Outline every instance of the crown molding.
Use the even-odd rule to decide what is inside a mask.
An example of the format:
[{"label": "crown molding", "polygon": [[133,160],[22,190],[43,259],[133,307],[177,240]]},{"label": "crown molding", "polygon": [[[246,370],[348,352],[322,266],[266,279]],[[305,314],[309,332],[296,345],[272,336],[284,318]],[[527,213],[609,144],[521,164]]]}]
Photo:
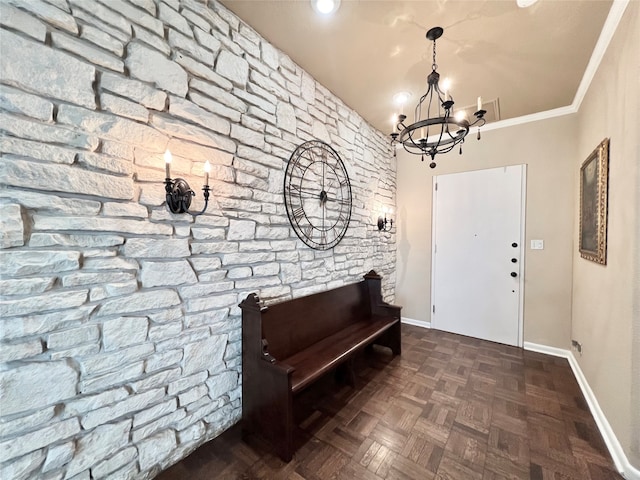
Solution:
[{"label": "crown molding", "polygon": [[481,127],[483,132],[487,131],[500,129],[514,126],[548,119],[577,113],[577,109],[572,105],[536,113],[494,122]]},{"label": "crown molding", "polygon": [[630,1],[631,0],[614,0],[598,40],[595,46],[581,82],[576,92],[572,105],[576,111],[578,111],[604,56],[609,45],[616,31],[620,21]]},{"label": "crown molding", "polygon": [[528,123],[577,113],[596,73],[626,9],[631,0],[614,0],[599,37],[586,68],[571,105],[537,113],[490,123],[482,127],[482,131],[487,131],[505,128]]}]

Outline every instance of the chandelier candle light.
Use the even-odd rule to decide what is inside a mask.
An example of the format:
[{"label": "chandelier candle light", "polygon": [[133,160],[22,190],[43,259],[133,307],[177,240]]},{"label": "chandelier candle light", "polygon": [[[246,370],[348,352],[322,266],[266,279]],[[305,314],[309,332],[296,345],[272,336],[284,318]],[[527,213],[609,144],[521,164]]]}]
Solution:
[{"label": "chandelier candle light", "polygon": [[422,156],[423,162],[425,154],[431,157],[430,168],[436,168],[435,156],[452,150],[456,145],[460,145],[460,154],[462,154],[462,144],[471,126],[478,126],[478,141],[480,137],[480,127],[486,123],[484,116],[487,112],[482,109],[482,99],[478,96],[477,111],[473,114],[476,118],[472,124],[463,116],[455,115],[453,111],[454,100],[447,86],[444,93],[440,88],[439,83],[440,75],[437,71],[436,56],[436,40],[442,36],[444,30],[440,27],[434,27],[427,32],[426,37],[433,42],[433,55],[432,72],[427,76],[428,90],[420,99],[415,109],[413,123],[405,126],[406,115],[401,113],[397,117],[396,132],[391,133],[392,145],[401,144],[407,152]]},{"label": "chandelier candle light", "polygon": [[202,215],[207,209],[210,191],[209,182],[210,163],[207,161],[204,166],[205,178],[205,183],[202,189],[205,202],[203,209],[198,212],[190,212],[189,209],[192,199],[195,195],[195,193],[184,179],[181,178],[171,179],[170,170],[170,165],[172,160],[172,156],[169,150],[166,150],[164,155],[165,163],[165,179],[166,203],[169,209],[173,213],[188,213],[194,216]]}]

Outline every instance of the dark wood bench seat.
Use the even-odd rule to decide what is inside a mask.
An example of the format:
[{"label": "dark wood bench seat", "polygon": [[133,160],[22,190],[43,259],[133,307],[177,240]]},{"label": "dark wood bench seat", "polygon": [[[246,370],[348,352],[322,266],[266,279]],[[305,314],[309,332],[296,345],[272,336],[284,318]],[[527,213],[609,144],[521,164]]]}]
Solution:
[{"label": "dark wood bench seat", "polygon": [[363,281],[307,296],[266,306],[262,305],[257,295],[251,293],[240,305],[242,312],[242,392],[243,398],[242,429],[244,434],[256,433],[271,443],[283,461],[290,461],[294,452],[293,434],[294,430],[293,405],[297,395],[327,373],[339,369],[343,370],[349,383],[354,384],[353,359],[358,352],[373,344],[389,347],[394,354],[401,354],[400,307],[385,303],[381,296],[381,277],[372,271],[365,275]]},{"label": "dark wood bench seat", "polygon": [[283,360],[283,363],[294,368],[291,378],[292,382],[291,389],[294,394],[302,390],[321,376],[353,357],[353,355],[366,346],[370,344],[385,331],[401,320],[393,317],[381,317],[371,321],[363,320],[347,327],[342,331],[332,335],[320,341],[288,358]]}]

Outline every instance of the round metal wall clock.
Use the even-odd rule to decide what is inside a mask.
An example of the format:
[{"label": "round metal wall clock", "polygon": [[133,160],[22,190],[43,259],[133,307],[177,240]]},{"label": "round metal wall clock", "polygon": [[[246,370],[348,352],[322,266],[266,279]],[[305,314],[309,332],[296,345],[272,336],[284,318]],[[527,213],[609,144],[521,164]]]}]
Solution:
[{"label": "round metal wall clock", "polygon": [[332,248],[340,242],[346,233],[351,217],[352,201],[351,186],[346,168],[337,152],[329,145],[321,141],[313,140],[298,146],[289,159],[284,178],[284,199],[289,220],[298,237],[309,247],[320,250],[326,250]]}]

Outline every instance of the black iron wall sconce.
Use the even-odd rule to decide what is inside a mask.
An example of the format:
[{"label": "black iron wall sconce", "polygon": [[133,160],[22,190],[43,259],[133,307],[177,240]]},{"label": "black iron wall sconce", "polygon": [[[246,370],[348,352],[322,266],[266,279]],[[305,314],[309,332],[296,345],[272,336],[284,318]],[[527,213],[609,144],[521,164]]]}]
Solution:
[{"label": "black iron wall sconce", "polygon": [[188,213],[193,216],[197,216],[203,214],[207,208],[208,204],[210,188],[208,184],[209,179],[210,165],[208,161],[205,164],[204,170],[205,172],[205,183],[202,189],[205,202],[203,209],[198,212],[190,212],[189,209],[192,199],[195,195],[195,193],[184,179],[181,178],[171,179],[170,170],[170,165],[173,157],[168,149],[164,154],[165,162],[165,169],[166,177],[165,181],[166,201],[167,206],[172,213]]},{"label": "black iron wall sconce", "polygon": [[379,215],[378,219],[377,224],[379,231],[390,231],[393,226],[393,219],[389,218],[388,220],[387,218],[387,211],[384,212],[384,217]]}]

